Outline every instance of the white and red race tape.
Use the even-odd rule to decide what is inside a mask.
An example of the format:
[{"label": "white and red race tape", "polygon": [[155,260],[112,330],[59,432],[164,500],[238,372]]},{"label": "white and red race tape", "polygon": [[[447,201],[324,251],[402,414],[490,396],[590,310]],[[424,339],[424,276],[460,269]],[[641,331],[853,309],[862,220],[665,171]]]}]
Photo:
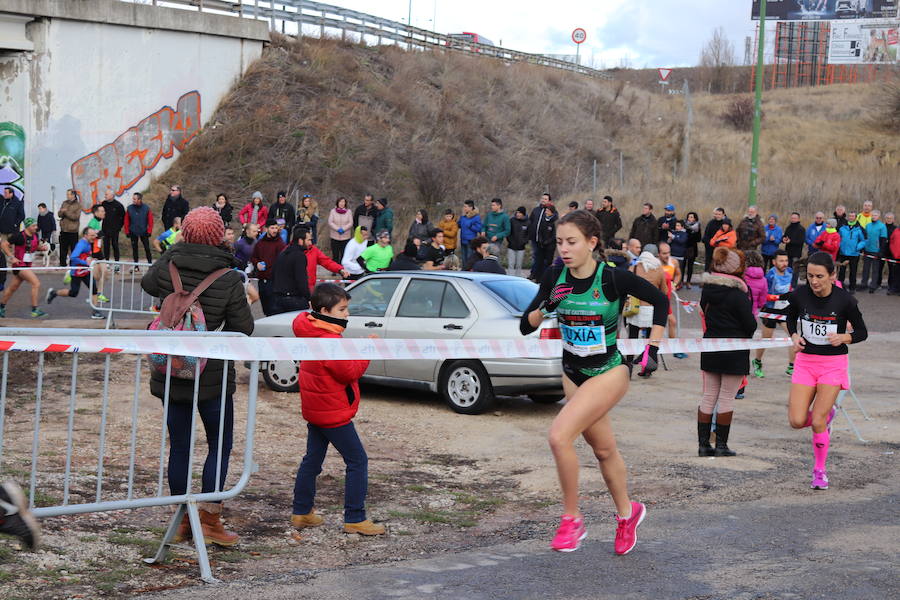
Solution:
[{"label": "white and red race tape", "polygon": [[862,256],[869,258],[878,259],[882,260],[886,262],[896,264],[900,264],[900,260],[890,259],[892,258],[878,257],[878,256],[866,253],[863,253]]},{"label": "white and red race tape", "polygon": [[[365,359],[388,360],[443,359],[475,358],[480,359],[542,358],[560,358],[562,349],[560,340],[542,340],[538,338],[450,340],[433,339],[273,338],[254,337],[246,338],[222,338],[196,336],[174,337],[156,337],[151,335],[109,338],[70,336],[0,336],[0,351],[75,352],[141,354],[155,353],[232,360],[354,360]],[[763,348],[767,349],[790,346],[793,342],[786,338],[758,339],[665,339],[658,345],[661,354],[708,352]],[[638,354],[644,350],[646,339],[621,339],[616,342],[622,354]]]},{"label": "white and red race tape", "polygon": [[759,311],[761,312],[757,315],[761,318],[763,318],[780,321],[787,321],[787,316],[783,314],[766,312],[767,311]]}]

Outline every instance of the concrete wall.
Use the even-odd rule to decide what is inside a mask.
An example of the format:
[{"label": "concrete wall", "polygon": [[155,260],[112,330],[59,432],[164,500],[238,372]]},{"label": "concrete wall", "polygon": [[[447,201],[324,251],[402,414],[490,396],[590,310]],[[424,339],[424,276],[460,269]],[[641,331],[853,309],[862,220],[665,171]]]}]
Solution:
[{"label": "concrete wall", "polygon": [[253,60],[259,57],[268,34],[265,22],[123,3],[116,0],[34,1],[0,0],[0,19],[20,18],[29,9],[35,18],[25,26],[27,39],[34,44],[34,51],[0,52],[0,184],[11,177],[9,168],[3,170],[4,156],[13,157],[10,149],[21,143],[15,124],[24,131],[24,165],[16,165],[25,177],[18,185],[24,190],[27,214],[35,214],[37,202],[51,203],[51,190],[55,190],[54,204],[59,205],[69,187],[79,189],[85,209],[101,198],[108,187],[118,194],[141,190],[170,164],[209,119],[220,101]]}]

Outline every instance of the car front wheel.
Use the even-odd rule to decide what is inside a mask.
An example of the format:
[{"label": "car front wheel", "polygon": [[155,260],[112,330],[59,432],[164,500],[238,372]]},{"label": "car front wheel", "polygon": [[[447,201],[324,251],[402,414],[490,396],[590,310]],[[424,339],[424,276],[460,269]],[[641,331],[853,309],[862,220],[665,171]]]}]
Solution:
[{"label": "car front wheel", "polygon": [[284,361],[270,361],[262,368],[262,373],[265,384],[272,390],[278,392],[295,392],[299,391],[298,361]]},{"label": "car front wheel", "polygon": [[455,361],[444,366],[440,380],[440,391],[447,404],[456,412],[462,414],[479,414],[488,410],[492,406],[494,399],[493,391],[489,377],[483,366],[478,361]]}]

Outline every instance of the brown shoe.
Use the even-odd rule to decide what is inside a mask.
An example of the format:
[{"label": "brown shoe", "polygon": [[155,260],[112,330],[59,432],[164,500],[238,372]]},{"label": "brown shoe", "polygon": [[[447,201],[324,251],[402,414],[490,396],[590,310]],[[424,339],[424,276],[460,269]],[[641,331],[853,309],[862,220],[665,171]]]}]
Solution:
[{"label": "brown shoe", "polygon": [[299,515],[295,514],[291,516],[291,522],[294,527],[298,529],[301,529],[309,527],[316,527],[321,525],[324,523],[324,519],[320,516],[316,514],[314,510],[312,510],[307,514]]},{"label": "brown shoe", "polygon": [[354,533],[367,536],[381,535],[386,533],[384,526],[373,523],[370,519],[363,520],[365,521],[354,523],[344,523],[344,533]]},{"label": "brown shoe", "polygon": [[222,546],[233,546],[240,540],[238,535],[225,529],[221,521],[222,504],[216,503],[208,503],[204,502],[198,504],[203,536],[207,542]]},{"label": "brown shoe", "polygon": [[186,511],[176,533],[173,539],[174,542],[181,542],[192,539],[192,531],[188,514]]}]

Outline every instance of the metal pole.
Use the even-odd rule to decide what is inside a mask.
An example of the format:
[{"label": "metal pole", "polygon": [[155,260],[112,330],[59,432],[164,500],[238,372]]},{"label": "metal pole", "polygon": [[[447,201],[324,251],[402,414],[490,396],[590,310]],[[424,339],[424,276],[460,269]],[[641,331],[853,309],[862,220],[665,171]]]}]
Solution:
[{"label": "metal pole", "polygon": [[755,206],[757,202],[760,133],[764,59],[764,49],[766,10],[767,0],[760,0],[759,23],[759,37],[755,89],[755,98],[752,142],[748,206]]},{"label": "metal pole", "polygon": [[619,172],[619,177],[620,189],[624,187],[624,162],[623,153],[624,152],[620,151]]}]

